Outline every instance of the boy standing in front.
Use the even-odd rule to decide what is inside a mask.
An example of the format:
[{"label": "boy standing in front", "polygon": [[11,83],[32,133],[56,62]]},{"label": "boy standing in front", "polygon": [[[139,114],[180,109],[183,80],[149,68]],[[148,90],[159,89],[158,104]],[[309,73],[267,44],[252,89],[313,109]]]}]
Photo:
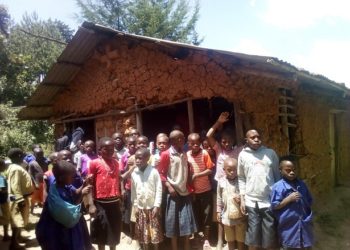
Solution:
[{"label": "boy standing in front", "polygon": [[262,145],[260,135],[257,130],[249,130],[246,134],[246,146],[239,155],[238,160],[238,175],[240,194],[242,195],[241,204],[241,212],[248,215],[248,228],[246,234],[245,242],[249,247],[250,250],[262,248],[265,249],[274,249],[278,247],[277,235],[275,221],[270,210],[270,195],[273,184],[280,179],[280,175],[278,167],[278,157],[274,150],[268,148]]},{"label": "boy standing in front", "polygon": [[167,193],[165,221],[165,235],[171,239],[172,250],[178,250],[178,242],[177,244],[178,237],[183,237],[184,241],[184,247],[181,249],[190,250],[189,237],[193,233],[197,231],[197,228],[192,208],[192,205],[190,193],[188,189],[189,169],[186,154],[183,150],[185,142],[184,134],[180,130],[175,130],[171,132],[169,137],[171,146],[169,149],[162,153],[158,167],[158,170]]},{"label": "boy standing in front", "polygon": [[188,142],[190,150],[187,153],[188,162],[190,163],[192,178],[192,185],[194,190],[194,194],[193,209],[195,213],[199,231],[204,232],[204,236],[205,240],[209,240],[210,227],[212,220],[212,194],[211,190],[212,188],[210,180],[213,164],[209,155],[207,151],[201,148],[201,142],[200,135],[196,133],[191,133],[188,137]]},{"label": "boy standing in front", "polygon": [[301,180],[297,178],[296,171],[296,165],[295,160],[291,157],[287,156],[280,159],[280,171],[283,178],[272,186],[271,205],[274,215],[278,222],[278,232],[281,243],[284,249],[288,250],[301,249],[305,250],[311,248],[313,244],[312,213],[311,209],[312,199],[311,195],[305,183]]}]

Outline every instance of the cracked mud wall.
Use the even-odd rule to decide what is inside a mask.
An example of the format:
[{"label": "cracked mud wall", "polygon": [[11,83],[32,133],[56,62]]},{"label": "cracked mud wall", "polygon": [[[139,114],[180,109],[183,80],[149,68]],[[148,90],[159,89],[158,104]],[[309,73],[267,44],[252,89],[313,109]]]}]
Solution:
[{"label": "cracked mud wall", "polygon": [[340,113],[338,133],[339,137],[338,145],[339,151],[339,165],[337,171],[337,176],[342,183],[349,182],[350,170],[350,144],[348,139],[350,136],[350,131],[349,102],[344,100],[339,94],[337,97],[326,92],[319,92],[309,87],[301,87],[297,93],[297,114],[298,118],[297,141],[298,154],[300,158],[299,176],[306,181],[314,195],[328,191],[334,186],[331,167],[332,159],[332,154],[330,130],[330,114],[332,110],[347,110],[348,113]]},{"label": "cracked mud wall", "polygon": [[[244,67],[231,56],[221,55],[213,55],[206,51],[190,51],[186,49],[162,48],[157,48],[150,43],[132,42],[119,39],[115,39],[97,47],[93,56],[84,65],[80,72],[73,80],[68,89],[59,95],[55,102],[54,108],[55,112],[63,116],[68,114],[75,113],[79,116],[86,116],[104,113],[112,110],[117,111],[129,111],[133,109],[136,101],[140,107],[156,104],[170,103],[185,98],[208,98],[220,96],[231,102],[238,101],[241,105],[241,112],[244,129],[255,128],[261,129],[265,143],[281,154],[286,151],[288,141],[282,136],[278,115],[278,104],[279,96],[278,87],[285,86],[292,86],[294,82],[278,79],[273,79],[244,73]],[[95,119],[97,137],[110,135],[117,130],[122,128],[122,119],[127,117],[121,115]]]}]

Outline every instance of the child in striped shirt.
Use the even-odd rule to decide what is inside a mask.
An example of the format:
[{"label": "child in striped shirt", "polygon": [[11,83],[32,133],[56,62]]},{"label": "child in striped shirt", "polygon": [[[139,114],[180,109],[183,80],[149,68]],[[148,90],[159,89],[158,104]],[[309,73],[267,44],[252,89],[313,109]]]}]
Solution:
[{"label": "child in striped shirt", "polygon": [[188,137],[188,144],[190,149],[187,153],[188,162],[190,163],[191,167],[192,180],[192,184],[194,191],[194,196],[193,209],[196,217],[196,221],[199,227],[199,231],[205,232],[204,233],[205,240],[209,240],[210,225],[212,221],[212,198],[210,176],[212,173],[213,164],[209,155],[207,151],[201,148],[201,139],[199,134],[195,133],[191,133]]}]

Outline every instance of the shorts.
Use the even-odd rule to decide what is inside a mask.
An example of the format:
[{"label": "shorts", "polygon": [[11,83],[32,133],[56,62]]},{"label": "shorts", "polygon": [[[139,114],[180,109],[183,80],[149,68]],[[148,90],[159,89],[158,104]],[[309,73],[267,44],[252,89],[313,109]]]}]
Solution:
[{"label": "shorts", "polygon": [[245,239],[245,235],[247,227],[247,225],[246,221],[243,223],[242,223],[231,226],[224,225],[224,229],[225,239],[227,242],[231,242],[236,241],[244,243]]},{"label": "shorts", "polygon": [[12,227],[15,228],[21,228],[25,227],[28,224],[30,209],[29,197],[25,197],[23,202],[23,206],[19,207],[17,202],[10,202],[10,222]]},{"label": "shorts", "polygon": [[0,218],[0,225],[8,225],[10,222],[10,214],[9,203],[7,202],[0,204],[0,211],[1,209]]},{"label": "shorts", "polygon": [[245,240],[245,244],[249,246],[253,246],[265,248],[276,248],[280,245],[278,244],[277,227],[276,222],[272,214],[272,213],[268,207],[264,208],[259,208],[257,202],[255,207],[250,207],[246,206],[246,211],[248,214],[248,226]]}]

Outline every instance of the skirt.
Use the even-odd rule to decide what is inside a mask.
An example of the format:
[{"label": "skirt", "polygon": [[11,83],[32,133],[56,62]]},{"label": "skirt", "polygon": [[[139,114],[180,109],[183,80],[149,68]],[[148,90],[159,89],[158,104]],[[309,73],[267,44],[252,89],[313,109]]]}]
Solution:
[{"label": "skirt", "polygon": [[121,217],[120,204],[119,200],[105,202],[101,201],[95,200],[95,205],[97,210],[96,214],[96,218],[92,219],[90,227],[91,231],[91,241],[93,244],[114,246],[120,244],[121,224]]},{"label": "skirt", "polygon": [[152,209],[139,209],[138,211],[138,215],[136,218],[136,231],[135,229],[136,239],[142,244],[147,244],[151,243],[153,244],[157,244],[163,241],[163,235],[161,225],[161,217],[159,213],[156,217],[152,217]]},{"label": "skirt", "polygon": [[197,231],[197,227],[192,207],[191,197],[190,195],[186,196],[181,196],[179,195],[175,197],[171,197],[170,194],[167,194],[167,199],[165,219],[165,233],[166,237],[189,236],[193,233]]}]

